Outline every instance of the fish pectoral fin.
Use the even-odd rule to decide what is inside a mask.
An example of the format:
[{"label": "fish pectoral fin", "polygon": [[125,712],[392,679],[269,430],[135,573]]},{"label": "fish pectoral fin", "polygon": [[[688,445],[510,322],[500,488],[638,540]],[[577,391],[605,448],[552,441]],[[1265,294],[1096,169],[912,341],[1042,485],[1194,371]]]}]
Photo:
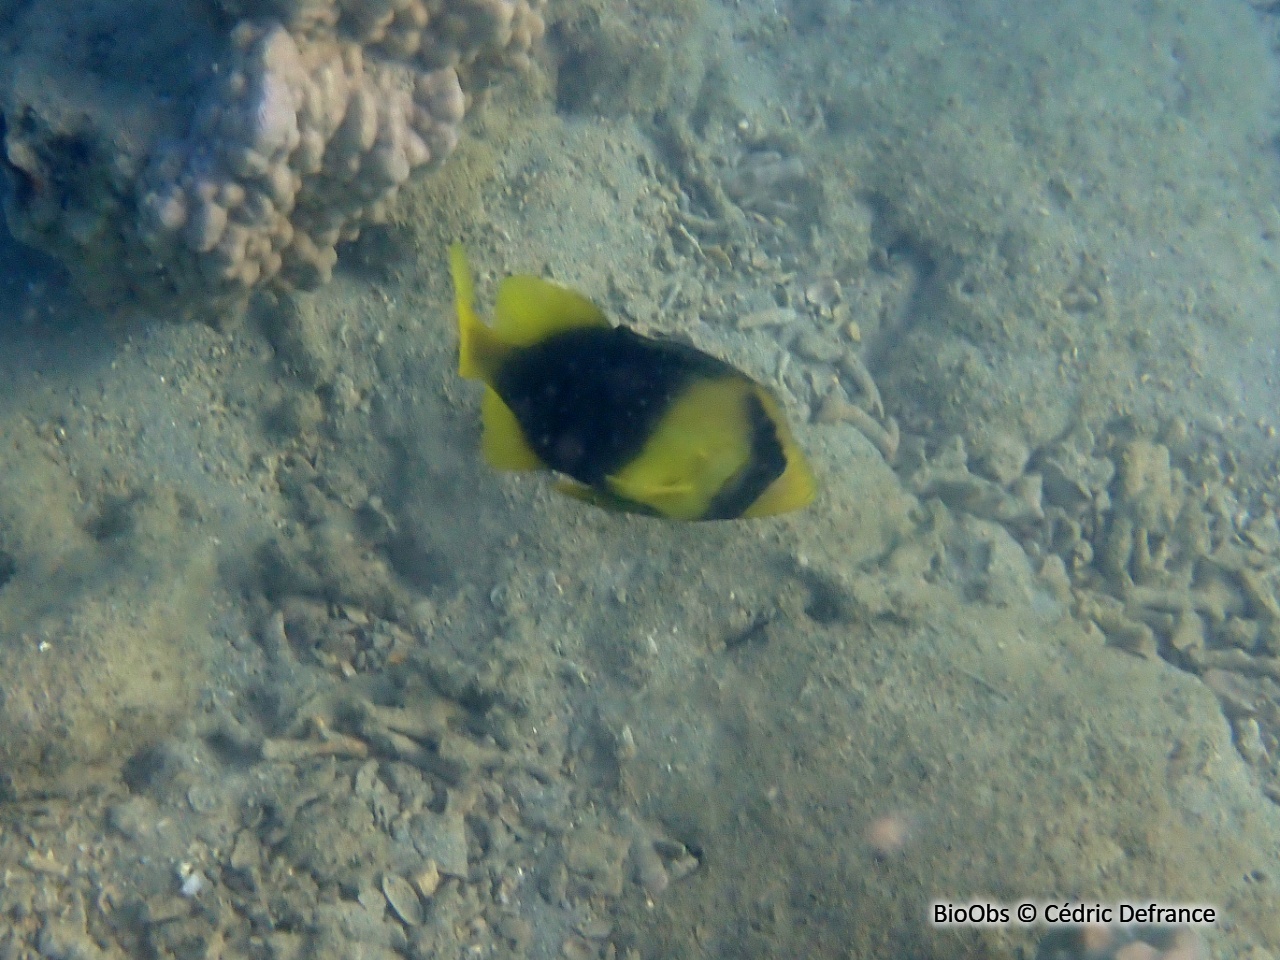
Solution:
[{"label": "fish pectoral fin", "polygon": [[481,404],[483,429],[482,448],[486,460],[494,469],[512,471],[523,471],[540,469],[545,465],[530,446],[515,415],[497,393],[491,388],[486,388]]},{"label": "fish pectoral fin", "polygon": [[695,489],[689,480],[672,478],[643,481],[636,479],[623,479],[609,476],[606,481],[611,491],[619,496],[645,503],[652,503],[666,498],[687,496]]}]

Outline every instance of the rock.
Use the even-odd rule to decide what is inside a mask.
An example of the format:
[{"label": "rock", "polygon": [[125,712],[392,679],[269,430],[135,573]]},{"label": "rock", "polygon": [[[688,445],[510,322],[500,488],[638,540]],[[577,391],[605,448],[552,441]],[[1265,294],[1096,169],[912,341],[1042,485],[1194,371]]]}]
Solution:
[{"label": "rock", "polygon": [[459,877],[466,877],[468,870],[467,845],[464,819],[460,814],[447,812],[439,814],[428,811],[413,817],[408,824],[408,835],[416,850],[425,860],[434,862],[441,874]]}]

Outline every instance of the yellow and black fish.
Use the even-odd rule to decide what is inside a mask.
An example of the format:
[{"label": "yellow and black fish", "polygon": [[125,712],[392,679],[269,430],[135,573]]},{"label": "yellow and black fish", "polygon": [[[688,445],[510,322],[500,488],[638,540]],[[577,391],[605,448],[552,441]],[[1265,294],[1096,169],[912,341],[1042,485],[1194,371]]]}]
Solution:
[{"label": "yellow and black fish", "polygon": [[725,362],[684,344],[643,336],[624,326],[612,326],[595,303],[572,291],[528,275],[510,276],[499,286],[492,329],[480,322],[474,311],[472,281],[464,250],[457,244],[450,251],[460,337],[459,374],[487,384],[482,404],[484,454],[493,467],[512,470],[551,469],[574,479],[557,485],[562,492],[605,508],[685,520],[712,520],[767,516],[802,508],[815,497],[815,477],[787,426],[778,400],[769,390]]}]

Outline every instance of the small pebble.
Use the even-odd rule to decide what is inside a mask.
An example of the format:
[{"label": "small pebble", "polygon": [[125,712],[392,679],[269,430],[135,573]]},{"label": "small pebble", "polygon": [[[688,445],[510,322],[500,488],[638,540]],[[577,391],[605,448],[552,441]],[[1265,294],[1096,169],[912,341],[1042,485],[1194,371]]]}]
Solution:
[{"label": "small pebble", "polygon": [[788,326],[794,323],[798,318],[798,313],[794,309],[785,307],[778,307],[759,310],[740,316],[737,323],[738,329],[745,330],[771,326]]},{"label": "small pebble", "polygon": [[435,860],[428,860],[426,866],[413,877],[413,886],[424,899],[430,899],[438,889],[441,881],[441,876]]},{"label": "small pebble", "polygon": [[1161,955],[1161,960],[1209,960],[1209,952],[1203,938],[1197,931],[1190,929],[1181,929],[1176,932],[1173,939],[1173,943],[1165,949]]},{"label": "small pebble", "polygon": [[1238,718],[1233,722],[1236,744],[1241,756],[1250,764],[1254,766],[1263,766],[1269,759],[1258,722],[1254,717],[1244,716]]},{"label": "small pebble", "polygon": [[504,915],[497,921],[497,930],[499,934],[510,942],[517,951],[523,951],[533,939],[534,932],[532,924],[522,917],[515,915]]},{"label": "small pebble", "polygon": [[1094,924],[1088,924],[1081,927],[1079,936],[1081,949],[1087,952],[1099,952],[1109,950],[1114,942],[1114,936],[1110,928],[1104,925]]},{"label": "small pebble", "polygon": [[840,345],[830,341],[814,331],[804,331],[795,345],[796,352],[806,359],[816,362],[825,363],[833,363],[844,355],[844,348]]},{"label": "small pebble", "polygon": [[1114,960],[1154,960],[1161,956],[1160,951],[1154,947],[1142,941],[1134,941],[1118,949],[1114,955]]},{"label": "small pebble", "polygon": [[670,882],[670,877],[665,868],[651,841],[646,837],[637,836],[633,842],[630,853],[637,881],[650,898],[657,898],[666,890]]},{"label": "small pebble", "polygon": [[206,879],[200,871],[194,870],[183,877],[180,891],[182,896],[188,899],[194,898],[204,891],[208,885]]},{"label": "small pebble", "polygon": [[903,813],[891,813],[874,819],[866,828],[865,838],[876,859],[883,860],[898,855],[905,849],[911,838],[912,826],[910,818]]},{"label": "small pebble", "polygon": [[587,918],[575,925],[576,931],[588,940],[605,940],[612,932],[612,925],[608,920],[597,918]]},{"label": "small pebble", "polygon": [[189,788],[187,796],[188,803],[194,812],[202,814],[210,813],[218,807],[219,799],[217,792],[212,786],[204,784],[196,784]]},{"label": "small pebble", "polygon": [[596,949],[591,943],[579,936],[573,935],[566,939],[562,945],[560,954],[567,960],[593,960],[596,956]]}]

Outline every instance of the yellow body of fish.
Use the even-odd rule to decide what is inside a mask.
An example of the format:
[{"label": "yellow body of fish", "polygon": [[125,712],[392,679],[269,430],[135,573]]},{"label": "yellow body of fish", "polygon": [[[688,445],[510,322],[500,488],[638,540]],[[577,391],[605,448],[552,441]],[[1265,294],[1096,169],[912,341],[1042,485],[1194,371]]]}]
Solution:
[{"label": "yellow body of fish", "polygon": [[725,362],[686,345],[643,336],[623,326],[613,326],[593,302],[570,290],[525,274],[505,279],[499,289],[491,328],[475,315],[472,282],[464,251],[457,244],[450,249],[460,340],[460,375],[486,384],[482,406],[484,456],[498,470],[552,469],[573,479],[558,486],[564,493],[606,508],[688,521],[768,516],[802,508],[812,501],[816,487],[814,475],[788,428],[779,402],[769,390]]}]

